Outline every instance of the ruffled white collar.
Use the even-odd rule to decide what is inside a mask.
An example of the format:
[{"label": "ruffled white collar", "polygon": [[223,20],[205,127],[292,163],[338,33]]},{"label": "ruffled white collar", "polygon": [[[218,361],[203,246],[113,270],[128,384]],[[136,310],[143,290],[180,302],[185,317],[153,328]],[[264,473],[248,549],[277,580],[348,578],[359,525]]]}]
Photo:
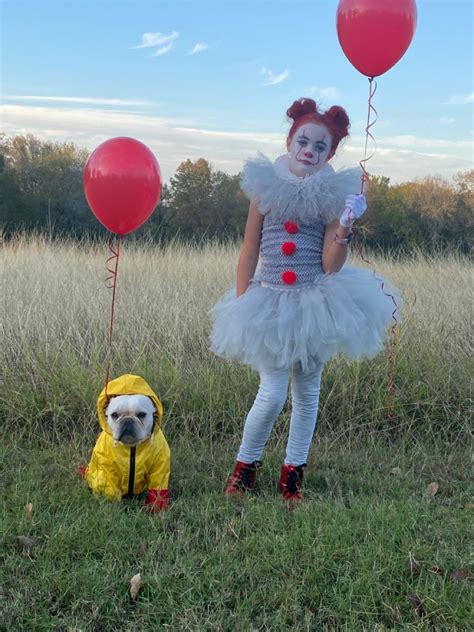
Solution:
[{"label": "ruffled white collar", "polygon": [[347,169],[336,171],[330,165],[326,165],[316,173],[301,177],[294,175],[289,169],[289,162],[287,154],[277,158],[274,163],[262,154],[258,154],[256,158],[245,162],[241,184],[243,190],[249,198],[257,200],[260,212],[265,215],[270,212],[276,220],[294,219],[304,223],[311,223],[320,219],[327,223],[340,217],[344,209],[344,201],[349,194],[357,192],[360,185],[360,173],[358,169]]},{"label": "ruffled white collar", "polygon": [[319,170],[312,174],[308,174],[301,177],[292,173],[289,166],[289,158],[288,154],[283,154],[275,159],[273,164],[275,172],[279,177],[292,183],[296,186],[307,186],[309,181],[314,178],[319,179],[331,176],[335,173],[333,167],[327,163]]}]

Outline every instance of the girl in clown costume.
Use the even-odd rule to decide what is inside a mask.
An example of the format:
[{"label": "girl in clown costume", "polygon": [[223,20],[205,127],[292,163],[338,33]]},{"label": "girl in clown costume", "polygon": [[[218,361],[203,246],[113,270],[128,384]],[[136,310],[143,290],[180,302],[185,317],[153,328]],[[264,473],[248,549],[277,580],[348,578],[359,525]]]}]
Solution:
[{"label": "girl in clown costume", "polygon": [[[342,353],[352,360],[375,356],[383,347],[393,308],[392,300],[382,292],[380,284],[369,271],[344,266],[352,233],[352,222],[362,216],[366,208],[365,196],[355,194],[360,187],[359,169],[335,171],[327,162],[334,156],[339,143],[348,134],[349,120],[343,108],[335,106],[321,113],[312,99],[299,99],[288,109],[287,115],[293,121],[287,139],[287,152],[273,163],[262,155],[245,163],[241,187],[251,201],[242,248],[238,264],[236,285],[212,309],[211,349],[219,356],[240,361],[260,371],[260,384],[255,401],[246,419],[242,439],[235,466],[226,488],[226,495],[241,494],[255,486],[256,472],[274,423],[285,403],[291,379],[292,410],[286,454],[281,470],[279,489],[286,501],[300,501],[303,474],[317,419],[321,377],[325,362],[335,354]],[[392,287],[388,291],[397,297],[397,291]]]}]

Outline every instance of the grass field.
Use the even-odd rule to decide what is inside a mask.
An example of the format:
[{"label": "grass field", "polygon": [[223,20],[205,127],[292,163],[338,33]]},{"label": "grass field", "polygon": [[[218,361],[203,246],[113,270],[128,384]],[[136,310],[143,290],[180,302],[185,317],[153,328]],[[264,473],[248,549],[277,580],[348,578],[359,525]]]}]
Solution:
[{"label": "grass field", "polygon": [[[110,292],[104,287],[106,248],[99,244],[48,243],[40,238],[20,238],[0,247],[1,301],[0,391],[2,495],[2,565],[0,584],[0,628],[7,630],[416,630],[470,630],[474,623],[469,555],[472,539],[472,497],[469,411],[472,267],[458,256],[428,257],[420,253],[410,259],[371,256],[377,271],[395,281],[404,296],[395,376],[394,419],[389,422],[386,409],[387,353],[369,362],[348,365],[342,358],[331,361],[325,369],[317,436],[309,457],[303,506],[292,512],[285,510],[275,490],[290,416],[288,406],[278,421],[264,460],[258,493],[238,504],[226,502],[221,492],[238,446],[243,420],[257,390],[257,376],[247,368],[217,360],[208,352],[208,309],[233,281],[237,252],[234,246],[210,245],[199,249],[176,244],[163,249],[150,245],[125,244],[120,265],[111,373],[136,372],[146,377],[165,404],[165,432],[172,449],[171,509],[164,515],[149,517],[138,503],[116,504],[91,497],[75,473],[77,463],[86,462],[98,431],[94,405],[104,380]],[[144,583],[135,603],[129,599],[129,579],[140,571]],[[26,547],[17,542],[20,535],[33,540]]]}]

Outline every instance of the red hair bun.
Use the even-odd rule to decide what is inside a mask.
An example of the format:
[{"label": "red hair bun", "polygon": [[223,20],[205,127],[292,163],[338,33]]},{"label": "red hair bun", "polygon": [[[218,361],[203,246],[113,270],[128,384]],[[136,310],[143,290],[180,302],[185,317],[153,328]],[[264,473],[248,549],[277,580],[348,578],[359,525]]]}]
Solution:
[{"label": "red hair bun", "polygon": [[287,111],[287,116],[295,121],[302,116],[312,113],[317,113],[317,107],[316,103],[313,99],[307,98],[302,98],[298,100],[295,100]]}]

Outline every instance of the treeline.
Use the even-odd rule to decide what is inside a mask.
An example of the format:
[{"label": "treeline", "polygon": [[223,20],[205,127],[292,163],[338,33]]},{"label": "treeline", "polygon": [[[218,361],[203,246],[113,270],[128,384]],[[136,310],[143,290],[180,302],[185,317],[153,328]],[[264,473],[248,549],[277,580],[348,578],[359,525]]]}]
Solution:
[{"label": "treeline", "polygon": [[[107,231],[97,221],[89,209],[83,193],[82,174],[89,152],[71,143],[46,142],[31,135],[4,136],[0,136],[0,228],[5,239],[19,231],[39,231],[48,233],[51,237],[69,235],[77,237],[106,235]],[[372,177],[368,195],[368,210],[359,224],[359,235],[363,234],[366,245],[373,248],[411,250],[414,246],[428,249],[455,248],[468,253],[473,245],[474,175],[473,171],[458,173],[451,183],[439,177],[428,177],[417,181],[391,185],[388,177]],[[167,241],[178,236],[186,240],[197,241],[208,239],[235,239],[243,235],[249,202],[240,189],[240,175],[233,176],[212,168],[208,161],[202,158],[194,162],[187,160],[180,164],[175,174],[164,188],[160,202],[150,219],[134,236]]]}]

